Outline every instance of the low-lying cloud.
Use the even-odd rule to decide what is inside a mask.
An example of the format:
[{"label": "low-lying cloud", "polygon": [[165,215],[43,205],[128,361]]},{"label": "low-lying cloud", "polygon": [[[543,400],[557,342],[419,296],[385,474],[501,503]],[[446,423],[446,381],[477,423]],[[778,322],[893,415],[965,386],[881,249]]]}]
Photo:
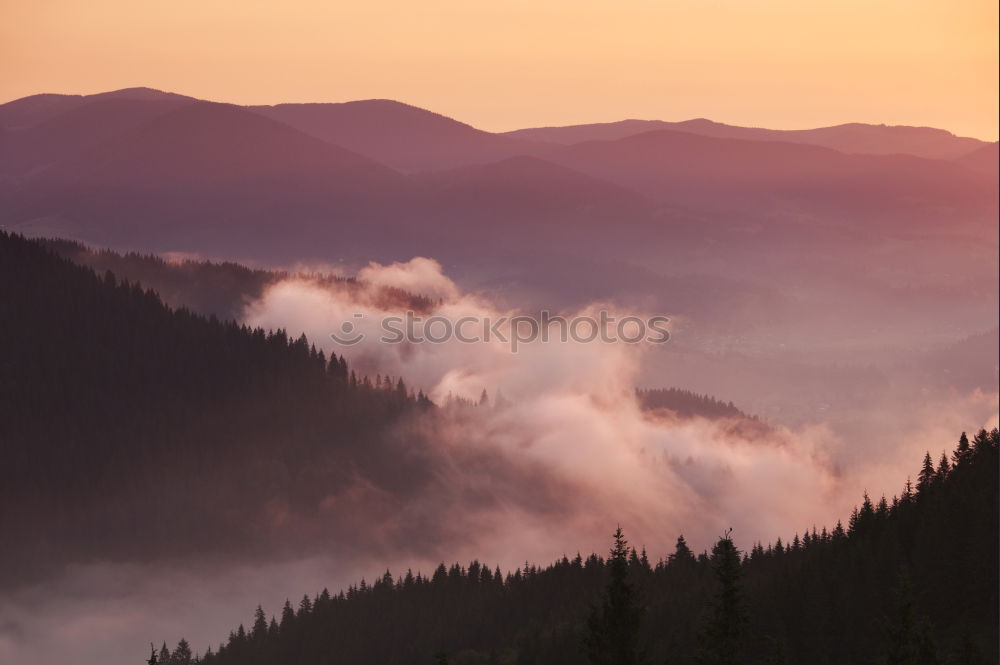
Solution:
[{"label": "low-lying cloud", "polygon": [[[449,318],[517,316],[480,295],[465,293],[430,259],[420,258],[404,264],[370,265],[362,271],[366,287],[350,290],[305,279],[288,280],[275,285],[247,309],[245,320],[251,325],[302,331],[329,351],[345,355],[360,372],[400,375],[413,387],[422,389],[444,408],[415,426],[444,460],[437,474],[446,479],[401,509],[414,511],[425,500],[444,512],[439,517],[469,530],[448,545],[456,552],[474,548],[477,556],[494,556],[509,563],[531,558],[544,561],[568,551],[602,549],[610,528],[620,522],[653,552],[663,553],[680,532],[702,548],[731,525],[740,543],[768,542],[814,525],[831,524],[848,513],[865,489],[874,494],[897,491],[916,458],[915,445],[867,469],[856,469],[856,446],[821,422],[792,429],[774,425],[767,434],[744,434],[725,423],[698,418],[682,420],[642,412],[633,393],[646,358],[656,350],[648,344],[553,342],[525,344],[514,355],[504,343],[379,344],[378,321],[401,312],[378,305],[376,287],[391,286],[436,297],[432,314]],[[338,346],[328,335],[344,321],[355,321],[366,338],[355,346]],[[492,403],[476,408],[446,407],[456,397],[476,403],[485,389]],[[951,440],[959,429],[970,425],[948,422],[929,431]],[[614,310],[614,303],[595,303],[564,315],[593,315],[600,309]],[[996,396],[980,395],[962,415],[983,411]],[[465,506],[456,486],[479,498],[477,505]],[[642,317],[670,313],[618,312]],[[676,384],[675,377],[663,376],[663,385]]]},{"label": "low-lying cloud", "polygon": [[[382,574],[387,567],[397,574],[409,568],[427,573],[440,561],[484,561],[511,570],[527,560],[544,564],[559,556],[605,550],[616,523],[654,559],[667,554],[680,532],[699,550],[731,526],[741,548],[844,519],[865,489],[875,496],[897,492],[926,449],[936,456],[964,429],[997,425],[997,394],[938,391],[905,396],[869,402],[864,413],[839,414],[842,420],[862,422],[852,429],[821,419],[792,427],[740,428],[730,422],[641,410],[633,390],[640,383],[657,385],[686,387],[692,371],[679,369],[658,345],[562,341],[524,344],[515,355],[505,343],[380,344],[378,322],[409,307],[402,290],[425,297],[418,303],[430,314],[450,318],[516,316],[484,295],[465,292],[430,258],[385,266],[372,263],[360,272],[358,283],[300,276],[274,283],[244,313],[244,323],[304,334],[327,351],[345,355],[359,374],[396,376],[431,396],[440,407],[401,423],[392,434],[418,457],[408,478],[402,462],[380,478],[358,471],[353,481],[318,498],[314,512],[304,517],[276,498],[261,519],[293,542],[296,528],[351,533],[352,549],[332,549],[325,554],[290,549],[287,559],[252,563],[227,560],[76,566],[59,577],[0,598],[0,662],[120,664],[139,662],[150,640],[188,638],[197,651],[224,640],[229,629],[248,618],[257,602],[275,614],[284,600]],[[358,345],[338,346],[329,335],[347,320],[369,335]],[[673,313],[618,310],[611,302],[599,302],[560,314],[592,316],[602,309],[644,317]]]}]

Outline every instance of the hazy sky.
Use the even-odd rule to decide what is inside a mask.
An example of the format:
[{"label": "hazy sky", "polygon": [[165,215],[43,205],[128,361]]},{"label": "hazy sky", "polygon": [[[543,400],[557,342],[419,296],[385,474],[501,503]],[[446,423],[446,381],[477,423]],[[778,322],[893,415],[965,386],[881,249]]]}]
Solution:
[{"label": "hazy sky", "polygon": [[142,85],[223,101],[254,103],[392,98],[429,108],[489,130],[637,117],[676,120],[702,116],[733,123],[790,128],[858,121],[941,126],[964,135],[996,140],[998,132],[998,16],[996,0],[509,0],[488,3],[477,0],[369,0],[349,3],[332,0],[174,0],[170,2],[136,2],[132,0],[0,0],[0,101],[40,92],[86,93]]}]

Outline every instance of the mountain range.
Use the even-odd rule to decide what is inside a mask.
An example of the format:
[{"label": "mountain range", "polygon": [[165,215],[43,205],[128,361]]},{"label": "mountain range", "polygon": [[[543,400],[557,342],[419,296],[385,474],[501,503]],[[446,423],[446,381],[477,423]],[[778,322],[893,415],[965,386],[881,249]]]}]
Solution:
[{"label": "mountain range", "polygon": [[[758,130],[696,120],[679,123],[629,121],[493,134],[429,111],[389,100],[240,107],[140,87],[88,96],[38,95],[0,105],[0,225],[30,235],[59,236],[122,249],[193,252],[276,263],[305,259],[352,262],[405,259],[420,254],[438,257],[460,274],[476,275],[482,264],[505,265],[515,278],[551,287],[572,264],[582,276],[591,264],[627,261],[642,270],[654,270],[666,260],[680,269],[709,244],[717,258],[751,243],[791,250],[799,237],[830,251],[862,232],[869,240],[899,233],[993,240],[997,210],[996,145],[931,129],[856,125],[804,131]],[[539,275],[539,266],[560,265],[559,274]]]}]

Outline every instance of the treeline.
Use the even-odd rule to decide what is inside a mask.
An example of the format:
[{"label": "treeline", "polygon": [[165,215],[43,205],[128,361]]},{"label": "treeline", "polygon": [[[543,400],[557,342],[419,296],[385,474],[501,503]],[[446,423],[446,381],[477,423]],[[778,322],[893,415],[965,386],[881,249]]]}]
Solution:
[{"label": "treeline", "polygon": [[[279,513],[300,518],[299,527],[317,519],[322,498],[364,477],[376,487],[388,471],[384,459],[410,465],[415,474],[426,465],[416,444],[402,452],[393,426],[433,406],[422,393],[413,394],[399,378],[355,376],[342,357],[327,356],[302,337],[293,340],[283,330],[265,331],[165,306],[155,292],[107,272],[103,276],[60,257],[37,242],[0,231],[0,299],[5,309],[0,339],[0,533],[17,534],[17,546],[0,548],[0,583],[22,582],[56,564],[94,559],[139,561],[162,556],[234,551],[248,555],[283,544],[283,522],[267,517]],[[336,517],[322,516],[328,532],[336,532]]]},{"label": "treeline", "polygon": [[662,389],[636,389],[636,396],[641,407],[648,410],[665,409],[672,411],[682,418],[703,417],[711,419],[726,418],[734,418],[758,420],[756,416],[750,416],[739,409],[731,402],[726,402],[713,397],[678,388],[666,388]]},{"label": "treeline", "polygon": [[637,389],[635,394],[640,407],[647,411],[661,415],[665,413],[680,419],[703,418],[716,421],[728,434],[750,440],[770,434],[772,430],[769,424],[755,415],[748,414],[736,407],[731,401],[726,402],[709,395],[704,395],[678,388],[666,388],[664,389]]},{"label": "treeline", "polygon": [[[118,278],[153,289],[167,305],[176,308],[184,307],[196,313],[226,319],[240,320],[247,304],[262,297],[267,287],[287,278],[304,279],[325,287],[353,292],[366,286],[353,278],[323,273],[294,273],[282,270],[267,270],[251,268],[231,261],[211,261],[191,258],[169,261],[155,254],[95,249],[77,242],[60,239],[42,239],[37,241],[57,254],[78,264],[91,268],[100,275],[110,271]],[[394,287],[379,286],[374,295],[381,306],[425,312],[433,308],[435,300]]]},{"label": "treeline", "polygon": [[110,271],[120,279],[139,283],[156,291],[164,302],[173,307],[186,307],[194,312],[208,316],[213,314],[222,319],[239,319],[247,303],[262,296],[265,288],[287,275],[279,272],[252,268],[233,262],[218,262],[188,259],[168,261],[158,255],[135,252],[117,252],[105,249],[95,249],[73,241],[58,239],[45,239],[38,241],[57,254],[76,263],[90,268],[100,275]]},{"label": "treeline", "polygon": [[998,617],[998,430],[978,432],[971,442],[963,433],[955,450],[935,464],[928,453],[913,485],[909,480],[899,495],[874,501],[866,495],[847,522],[820,529],[811,526],[792,538],[740,552],[727,532],[709,552],[694,554],[681,536],[672,554],[653,563],[646,552],[627,547],[619,530],[611,556],[568,557],[542,569],[531,564],[507,573],[475,561],[466,566],[441,564],[431,575],[386,573],[372,583],[363,581],[335,595],[325,591],[286,605],[272,618],[258,607],[251,627],[239,626],[220,647],[193,658],[186,642],[172,652],[163,645],[161,662],[171,665],[199,662],[215,665],[319,664],[374,665],[449,663],[453,665],[638,665],[642,663],[799,664],[885,663],[889,665],[967,665],[997,663]]}]

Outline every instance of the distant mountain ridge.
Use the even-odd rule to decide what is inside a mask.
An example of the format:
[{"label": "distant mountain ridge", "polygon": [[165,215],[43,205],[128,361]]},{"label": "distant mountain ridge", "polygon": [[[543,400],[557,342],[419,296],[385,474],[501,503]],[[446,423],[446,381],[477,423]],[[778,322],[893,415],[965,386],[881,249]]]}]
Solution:
[{"label": "distant mountain ridge", "polygon": [[[251,105],[244,108],[297,128],[303,132],[356,151],[404,172],[442,169],[467,164],[495,161],[519,154],[545,155],[547,143],[564,145],[593,140],[614,140],[650,131],[666,129],[722,138],[790,142],[823,146],[849,153],[874,154],[909,154],[934,159],[958,159],[990,144],[979,139],[957,136],[941,128],[854,123],[800,130],[771,129],[724,124],[703,118],[675,121],[626,119],[621,121],[562,126],[526,128],[494,134],[429,110],[385,98],[332,103],[284,103],[273,105]],[[38,94],[0,104],[0,127],[9,130],[33,125],[91,102],[112,100],[194,102],[197,98],[143,87],[137,87],[89,95]]]},{"label": "distant mountain ridge", "polygon": [[541,148],[531,142],[481,130],[439,114],[393,100],[374,99],[338,103],[282,104],[271,106],[248,106],[248,110],[284,123],[310,135],[361,153],[403,172],[438,170],[471,164],[491,162],[522,154],[537,154]]},{"label": "distant mountain ridge", "polygon": [[596,290],[609,297],[665,278],[681,290],[670,288],[673,302],[701,300],[674,278],[702,270],[707,258],[743,280],[732,259],[748,261],[747,245],[815,266],[808,253],[840,247],[854,252],[892,234],[922,234],[994,241],[998,183],[976,163],[989,164],[989,154],[960,161],[900,155],[846,154],[828,147],[783,141],[717,137],[670,129],[566,145],[528,141],[483,131],[438,114],[389,100],[245,108],[141,88],[88,96],[44,95],[0,105],[0,225],[27,235],[68,238],[111,248],[156,252],[177,251],[275,264],[311,259],[349,263],[407,260],[419,255],[436,257],[457,278],[517,279],[547,302],[555,290],[562,306]]},{"label": "distant mountain ridge", "polygon": [[112,100],[151,101],[173,100],[178,101],[197,101],[195,98],[145,87],[136,87],[88,95],[76,95],[45,93],[33,95],[8,102],[0,105],[0,126],[11,128],[35,125],[57,115],[91,102]]},{"label": "distant mountain ridge", "polygon": [[950,132],[938,128],[853,123],[803,130],[785,130],[735,126],[700,118],[685,121],[673,122],[654,120],[625,120],[616,122],[522,129],[506,132],[506,136],[527,140],[568,145],[593,140],[615,140],[655,130],[672,130],[713,137],[761,141],[777,141],[821,146],[847,153],[872,154],[908,154],[933,159],[957,159],[990,144],[974,138],[956,136]]}]

